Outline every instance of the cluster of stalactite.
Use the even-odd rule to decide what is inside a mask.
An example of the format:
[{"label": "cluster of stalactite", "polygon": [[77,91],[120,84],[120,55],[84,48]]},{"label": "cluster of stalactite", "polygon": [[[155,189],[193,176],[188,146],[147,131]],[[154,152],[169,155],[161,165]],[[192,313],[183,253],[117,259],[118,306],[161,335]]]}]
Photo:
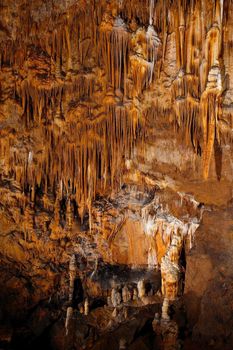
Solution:
[{"label": "cluster of stalactite", "polygon": [[[22,108],[22,124],[26,126],[24,130],[31,140],[24,152],[17,152],[14,137],[11,135],[1,140],[1,153],[5,160],[5,173],[13,175],[20,184],[22,189],[42,187],[44,192],[56,189],[58,184],[73,193],[77,201],[80,205],[90,204],[96,193],[96,188],[103,189],[108,185],[114,186],[116,171],[120,166],[122,156],[130,156],[136,139],[139,122],[138,110],[131,103],[125,107],[115,101],[115,95],[111,91],[111,87],[121,90],[124,83],[127,70],[127,35],[121,27],[122,20],[117,17],[109,35],[103,32],[104,13],[100,6],[87,9],[87,6],[80,7],[80,3],[78,8],[72,8],[64,14],[63,18],[54,18],[59,24],[47,38],[45,42],[39,41],[40,48],[22,52],[12,44],[11,50],[7,45],[6,50],[2,52],[2,64],[8,64],[14,67],[21,67],[21,62],[28,74],[25,79],[17,77],[13,95],[18,97]],[[91,59],[95,59],[94,47],[99,54],[96,61],[103,61],[110,73],[106,72],[110,85],[107,92],[104,80],[99,84],[98,78],[93,71],[93,67],[88,67]],[[30,45],[39,39],[32,22],[31,31],[27,29],[24,38],[18,39],[21,44],[26,42]],[[101,43],[100,47],[96,45],[97,41]],[[103,51],[107,44],[107,53]]]},{"label": "cluster of stalactite", "polygon": [[[113,1],[106,4],[104,0],[97,3],[91,0],[89,6],[82,0],[58,11],[56,7],[49,4],[44,16],[35,15],[32,4],[18,4],[19,14],[16,25],[10,38],[10,31],[5,30],[9,40],[4,41],[1,52],[1,68],[10,67],[14,73],[15,81],[11,97],[15,98],[21,107],[20,124],[24,130],[3,130],[0,147],[6,174],[12,175],[21,185],[22,189],[41,187],[45,193],[50,190],[55,191],[59,185],[72,192],[78,202],[89,206],[97,191],[104,190],[107,185],[113,186],[119,173],[122,157],[129,157],[137,140],[145,134],[143,117],[150,109],[144,112],[142,103],[145,90],[155,89],[155,97],[151,113],[157,115],[162,111],[175,116],[176,125],[185,132],[187,141],[191,140],[196,151],[202,153],[204,178],[208,175],[214,140],[219,139],[218,119],[221,114],[221,101],[223,89],[223,68],[222,49],[223,25],[227,21],[222,0],[189,1],[183,0],[175,1]],[[158,81],[163,73],[171,78],[168,92],[164,91],[172,96],[170,106],[160,105],[160,98],[156,94]],[[20,143],[24,145],[22,152],[16,150]],[[15,140],[16,134],[23,135],[21,140]],[[175,66],[169,60],[174,54]],[[29,141],[25,147],[25,139]]]},{"label": "cluster of stalactite", "polygon": [[208,178],[211,157],[214,143],[214,140],[218,138],[218,120],[221,115],[221,96],[223,92],[223,64],[222,57],[223,19],[224,1],[220,0],[219,1],[209,2],[192,1],[188,9],[183,1],[179,1],[177,22],[176,40],[178,69],[179,71],[173,84],[173,88],[174,110],[178,126],[184,129],[188,140],[190,140],[197,151],[202,153],[203,157],[203,174],[204,178]]},{"label": "cluster of stalactite", "polygon": [[6,154],[9,150],[9,173],[14,170],[16,179],[21,185],[23,189],[28,185],[33,186],[42,184],[46,194],[48,187],[56,189],[56,184],[62,182],[67,189],[70,188],[76,192],[78,201],[83,197],[86,199],[90,190],[96,193],[97,182],[99,182],[99,189],[104,188],[110,181],[112,186],[114,183],[114,177],[121,161],[121,155],[124,154],[129,156],[136,138],[136,134],[138,123],[137,115],[129,118],[125,109],[121,107],[107,106],[104,116],[100,116],[98,123],[89,119],[83,122],[72,122],[66,126],[67,130],[59,130],[54,133],[54,126],[46,126],[41,128],[41,140],[44,144],[44,148],[39,155],[29,151],[26,155],[18,154],[14,148],[13,140],[6,140],[9,142],[2,142],[2,152]]}]

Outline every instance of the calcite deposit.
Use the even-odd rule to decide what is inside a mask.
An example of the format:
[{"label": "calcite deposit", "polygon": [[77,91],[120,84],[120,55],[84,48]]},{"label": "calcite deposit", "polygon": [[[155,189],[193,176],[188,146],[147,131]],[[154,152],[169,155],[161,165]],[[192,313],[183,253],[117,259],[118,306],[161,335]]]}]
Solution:
[{"label": "calcite deposit", "polygon": [[41,349],[70,350],[89,349],[96,350],[113,349],[233,349],[232,259],[233,142],[233,1],[227,0],[2,0],[0,6],[0,349]]}]

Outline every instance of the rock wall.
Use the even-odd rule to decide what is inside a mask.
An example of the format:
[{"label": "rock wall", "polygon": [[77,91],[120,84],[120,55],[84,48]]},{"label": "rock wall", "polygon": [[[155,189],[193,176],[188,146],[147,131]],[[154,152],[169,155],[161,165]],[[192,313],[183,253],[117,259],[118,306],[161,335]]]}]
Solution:
[{"label": "rock wall", "polygon": [[185,291],[185,296],[190,326],[194,328],[193,334],[195,338],[208,343],[216,347],[225,346],[225,348],[230,348],[232,343],[232,334],[231,330],[232,316],[232,245],[232,202],[229,207],[224,209],[216,209],[210,213],[205,213],[202,224],[196,233],[196,246],[187,258],[187,265]]}]

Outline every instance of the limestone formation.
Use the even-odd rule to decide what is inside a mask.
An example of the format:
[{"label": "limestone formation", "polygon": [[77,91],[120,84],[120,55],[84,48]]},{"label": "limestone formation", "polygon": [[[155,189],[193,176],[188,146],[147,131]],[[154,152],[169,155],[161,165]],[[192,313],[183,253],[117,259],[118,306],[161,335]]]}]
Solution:
[{"label": "limestone formation", "polygon": [[131,294],[126,284],[122,289],[122,299],[124,303],[126,303],[130,301],[131,299]]},{"label": "limestone formation", "polygon": [[70,321],[71,321],[73,313],[73,309],[72,307],[68,307],[67,309],[66,316],[65,324],[66,336],[68,336],[69,330]]},{"label": "limestone formation", "polygon": [[84,302],[84,315],[86,315],[86,317],[89,313],[89,300],[87,297]]},{"label": "limestone formation", "polygon": [[133,290],[133,300],[137,300],[138,298],[138,291],[135,287]]},{"label": "limestone formation", "polygon": [[170,320],[170,318],[168,314],[169,306],[169,299],[165,297],[163,301],[162,310],[162,319],[168,321]]},{"label": "limestone formation", "polygon": [[[172,78],[168,86],[174,93],[171,106],[167,106],[166,113],[175,114],[177,126],[186,128],[195,149],[200,145],[203,149],[203,175],[208,176],[214,140],[219,134],[217,121],[221,114],[221,106],[223,64],[221,64],[222,42],[227,19],[223,9],[223,2],[218,0],[211,12],[208,0],[193,3],[186,18],[184,14],[187,5],[184,0],[170,6],[166,2],[162,8],[159,2],[150,7],[148,19],[143,13],[141,20],[142,25],[134,30],[130,29],[124,18],[128,18],[128,23],[133,20],[134,11],[130,2],[125,1],[121,10],[114,5],[105,7],[103,0],[99,6],[100,13],[97,23],[94,5],[83,10],[77,3],[63,14],[59,27],[51,23],[51,35],[43,41],[45,28],[41,26],[40,41],[41,56],[34,50],[27,52],[19,47],[13,37],[8,39],[3,37],[1,66],[3,71],[3,83],[7,71],[5,67],[10,61],[18,74],[24,61],[21,73],[26,77],[23,81],[19,74],[17,84],[12,88],[19,97],[19,107],[25,128],[30,127],[35,128],[37,121],[41,128],[38,135],[48,151],[39,154],[31,150],[27,159],[15,154],[7,134],[1,140],[2,156],[8,166],[7,172],[13,172],[25,189],[27,185],[33,187],[42,185],[45,191],[62,181],[67,191],[70,186],[76,193],[76,198],[79,202],[95,196],[98,179],[97,162],[101,160],[100,172],[102,179],[101,187],[106,186],[107,176],[112,183],[116,168],[114,163],[119,161],[120,152],[127,153],[131,151],[136,135],[136,129],[140,125],[137,99],[154,81],[159,80],[163,72]],[[88,114],[88,105],[72,101],[77,87],[79,99],[86,93],[90,94],[98,107]],[[31,45],[26,29],[22,25],[22,36],[18,39],[20,45]],[[97,90],[98,84],[102,84],[102,90],[108,97],[109,89],[113,88],[114,97],[104,104],[104,94]],[[77,68],[85,65],[90,67],[91,73],[86,76],[82,73],[77,74]],[[128,104],[116,106],[120,97],[119,92],[128,98]],[[72,115],[79,116],[81,112],[86,117],[77,124],[72,120]],[[54,122],[58,127],[46,129],[43,120]],[[94,127],[92,136],[88,126],[88,120],[92,120]],[[87,183],[88,166],[92,173],[91,182]],[[119,142],[120,150],[115,149],[118,135],[123,138]],[[31,29],[36,23],[37,17],[31,17]],[[74,39],[77,33],[82,41],[77,45]],[[110,147],[105,146],[108,135],[112,142]],[[99,69],[102,69],[103,80],[99,82]],[[72,138],[71,142],[66,142],[62,134]],[[94,59],[99,65],[98,70],[93,63]],[[84,39],[86,34],[92,35],[90,39]],[[88,25],[84,25],[87,18],[91,19]],[[81,18],[79,30],[76,22]],[[186,120],[184,113],[186,107],[188,111]],[[197,33],[193,42],[194,27]],[[159,108],[157,100],[153,109]],[[33,62],[37,62],[37,68],[33,67]],[[143,25],[149,22],[146,30]],[[32,138],[37,137],[33,130]],[[125,128],[124,119],[129,127]],[[67,127],[61,127],[67,121]],[[142,116],[147,112],[141,111]],[[64,165],[67,170],[63,173]]]},{"label": "limestone formation", "polygon": [[111,292],[111,301],[113,306],[116,307],[121,304],[122,299],[121,294],[116,288],[113,288]]},{"label": "limestone formation", "polygon": [[138,281],[137,285],[138,293],[138,297],[141,299],[145,296],[146,292],[145,288],[145,284],[144,280],[139,280],[141,281]]},{"label": "limestone formation", "polygon": [[[2,0],[0,7],[0,312],[0,348],[32,348],[39,344],[59,350],[76,349],[141,348],[171,348],[177,345],[178,334],[184,334],[184,349],[197,339],[204,343],[195,348],[206,348],[212,337],[220,347],[233,348],[233,330],[231,293],[232,269],[231,229],[232,225],[233,151],[233,0],[220,0]],[[162,310],[162,316],[154,321],[160,345],[146,343],[152,339],[150,323],[154,313]],[[182,302],[186,303],[187,315],[179,333],[175,319],[181,320]],[[169,309],[171,304],[174,310],[174,319]]]},{"label": "limestone formation", "polygon": [[180,271],[179,262],[181,253],[181,249],[183,244],[183,239],[184,239],[182,231],[179,235],[177,231],[177,233],[173,234],[170,246],[169,246],[165,256],[161,259],[161,290],[164,297],[162,308],[162,319],[169,320],[168,310],[169,308],[169,301],[173,301],[177,299],[178,296],[181,291],[180,278]]}]

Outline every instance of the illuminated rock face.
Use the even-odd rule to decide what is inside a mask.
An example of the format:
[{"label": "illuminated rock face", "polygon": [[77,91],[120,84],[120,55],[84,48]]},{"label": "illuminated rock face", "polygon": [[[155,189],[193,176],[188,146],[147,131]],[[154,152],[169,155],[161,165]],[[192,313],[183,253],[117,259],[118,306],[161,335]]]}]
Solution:
[{"label": "illuminated rock face", "polygon": [[214,6],[210,0],[201,3],[194,1],[191,6],[183,0],[173,4],[162,2],[144,4],[140,1],[134,4],[129,1],[92,4],[88,5],[81,1],[73,2],[58,2],[56,7],[49,3],[45,6],[38,1],[34,6],[25,6],[18,1],[15,7],[9,3],[3,4],[2,54],[1,59],[2,76],[1,80],[2,94],[1,117],[3,125],[1,133],[1,152],[4,174],[13,176],[23,190],[32,193],[38,186],[46,193],[52,191],[61,184],[63,193],[71,189],[80,208],[89,206],[96,193],[116,184],[116,179],[120,174],[122,156],[129,156],[136,141],[143,141],[147,119],[156,114],[163,115],[169,124],[172,120],[187,136],[187,142],[192,142],[195,151],[202,153],[202,174],[207,179],[215,141],[221,143],[224,135],[231,135],[231,129],[226,130],[225,123],[230,126],[229,108],[231,103],[228,90],[228,105],[223,104],[227,73],[224,64],[223,47],[230,50],[228,18],[226,10],[231,11],[231,7],[218,0]]},{"label": "illuminated rock face", "polygon": [[[165,299],[164,314],[166,318],[169,301],[173,303],[179,293],[179,272],[180,256],[192,254],[200,229],[205,235],[205,218],[220,207],[224,210],[231,206],[233,178],[232,148],[233,64],[232,59],[233,3],[229,0],[178,1],[166,0],[69,0],[47,1],[3,0],[0,9],[0,253],[1,264],[0,324],[7,319],[20,322],[28,318],[29,310],[37,307],[44,300],[60,309],[66,319],[65,332],[70,335],[74,314],[79,309],[89,318],[93,298],[109,299],[113,290],[115,307],[121,305],[119,289],[124,300],[145,301],[148,293],[143,288],[136,289],[140,281],[153,282],[143,274],[161,270],[162,294]],[[186,293],[197,293],[198,286],[193,287],[189,276],[193,273],[200,284],[198,265],[188,258],[187,277]],[[194,305],[189,301],[188,318],[193,319],[190,310],[194,309],[197,334],[203,334],[205,316],[195,317],[201,297],[198,293],[198,302]],[[114,275],[116,266],[138,271],[141,275],[121,282],[121,273]],[[125,312],[120,313],[110,323],[106,309],[101,316],[111,327]],[[215,227],[214,213],[208,224]],[[112,272],[102,276],[101,269]],[[210,254],[214,265],[216,254]],[[225,332],[222,337],[232,339]],[[223,249],[219,241],[219,252]]]}]

